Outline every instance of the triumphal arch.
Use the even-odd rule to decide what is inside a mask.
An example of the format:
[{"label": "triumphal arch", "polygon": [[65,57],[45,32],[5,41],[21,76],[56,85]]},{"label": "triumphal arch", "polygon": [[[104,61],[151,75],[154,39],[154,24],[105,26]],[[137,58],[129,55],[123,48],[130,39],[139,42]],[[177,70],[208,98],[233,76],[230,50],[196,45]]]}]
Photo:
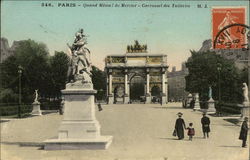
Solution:
[{"label": "triumphal arch", "polygon": [[136,40],[134,45],[127,45],[127,51],[125,54],[117,55],[108,55],[105,60],[105,69],[107,73],[107,96],[109,104],[118,103],[125,103],[123,104],[132,103],[160,103],[164,104],[167,103],[168,96],[167,73],[167,55],[163,54],[151,54],[147,52],[147,45],[140,45]]}]

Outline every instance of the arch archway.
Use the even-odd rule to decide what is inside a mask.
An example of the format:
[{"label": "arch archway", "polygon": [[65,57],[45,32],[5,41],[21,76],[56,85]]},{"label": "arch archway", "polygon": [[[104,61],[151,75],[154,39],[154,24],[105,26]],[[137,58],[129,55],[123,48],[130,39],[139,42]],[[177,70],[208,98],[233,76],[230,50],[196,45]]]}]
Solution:
[{"label": "arch archway", "polygon": [[146,101],[145,100],[145,81],[144,77],[143,77],[139,75],[137,75],[133,76],[130,80],[130,100],[132,103],[137,102],[137,103],[142,102]]},{"label": "arch archway", "polygon": [[114,103],[122,103],[123,101],[124,91],[124,87],[120,86],[116,86],[118,87],[115,87],[114,92]]},{"label": "arch archway", "polygon": [[161,92],[160,87],[156,85],[154,85],[151,90],[152,102],[155,103],[159,103],[160,102],[160,98]]}]

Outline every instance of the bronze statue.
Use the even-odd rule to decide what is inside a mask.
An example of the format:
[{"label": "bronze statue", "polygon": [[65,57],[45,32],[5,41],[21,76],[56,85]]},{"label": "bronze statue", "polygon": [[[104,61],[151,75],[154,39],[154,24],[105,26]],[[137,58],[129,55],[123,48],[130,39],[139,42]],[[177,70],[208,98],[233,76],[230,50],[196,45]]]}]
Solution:
[{"label": "bronze statue", "polygon": [[137,52],[142,53],[143,52],[147,52],[147,45],[141,45],[138,41],[138,40],[133,41],[136,43],[133,45],[128,45],[127,48],[127,53],[133,53]]}]

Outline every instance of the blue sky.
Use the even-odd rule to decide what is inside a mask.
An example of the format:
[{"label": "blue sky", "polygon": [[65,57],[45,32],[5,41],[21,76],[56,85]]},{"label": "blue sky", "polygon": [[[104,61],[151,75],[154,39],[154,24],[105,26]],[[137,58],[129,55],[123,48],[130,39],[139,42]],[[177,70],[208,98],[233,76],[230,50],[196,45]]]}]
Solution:
[{"label": "blue sky", "polygon": [[[150,53],[163,53],[168,55],[168,63],[170,67],[175,66],[179,69],[182,62],[186,60],[190,55],[189,49],[198,50],[201,46],[203,41],[211,38],[211,6],[246,6],[249,15],[249,1],[224,1],[219,2],[213,1],[204,2],[194,1],[154,1],[137,2],[125,1],[104,1],[100,2],[82,1],[71,1],[77,5],[101,3],[110,4],[152,4],[185,4],[190,5],[190,8],[122,8],[103,8],[99,7],[95,8],[73,7],[74,8],[58,7],[58,3],[70,3],[70,1],[8,1],[5,0],[1,2],[1,36],[7,38],[10,44],[15,40],[33,39],[33,40],[45,43],[48,47],[51,54],[53,54],[55,50],[68,52],[67,43],[71,44],[74,38],[74,34],[78,29],[83,28],[88,37],[88,47],[91,51],[93,64],[100,67],[104,67],[104,59],[106,55],[113,54],[125,54],[127,44],[133,44],[136,39],[143,44],[147,44]],[[41,3],[50,2],[55,7],[42,7]],[[197,4],[207,4],[208,8],[197,8]]]}]

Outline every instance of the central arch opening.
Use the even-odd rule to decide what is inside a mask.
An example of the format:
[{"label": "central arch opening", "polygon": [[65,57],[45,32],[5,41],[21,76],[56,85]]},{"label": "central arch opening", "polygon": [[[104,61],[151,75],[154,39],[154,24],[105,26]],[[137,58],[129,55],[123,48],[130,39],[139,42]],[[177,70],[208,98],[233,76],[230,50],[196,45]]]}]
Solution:
[{"label": "central arch opening", "polygon": [[155,103],[160,103],[160,95],[161,91],[159,86],[155,85],[154,85],[151,90],[152,102]]},{"label": "central arch opening", "polygon": [[141,76],[135,75],[137,76],[132,77],[130,81],[130,101],[133,103],[137,103],[144,102],[145,100],[145,81],[143,77]]}]

